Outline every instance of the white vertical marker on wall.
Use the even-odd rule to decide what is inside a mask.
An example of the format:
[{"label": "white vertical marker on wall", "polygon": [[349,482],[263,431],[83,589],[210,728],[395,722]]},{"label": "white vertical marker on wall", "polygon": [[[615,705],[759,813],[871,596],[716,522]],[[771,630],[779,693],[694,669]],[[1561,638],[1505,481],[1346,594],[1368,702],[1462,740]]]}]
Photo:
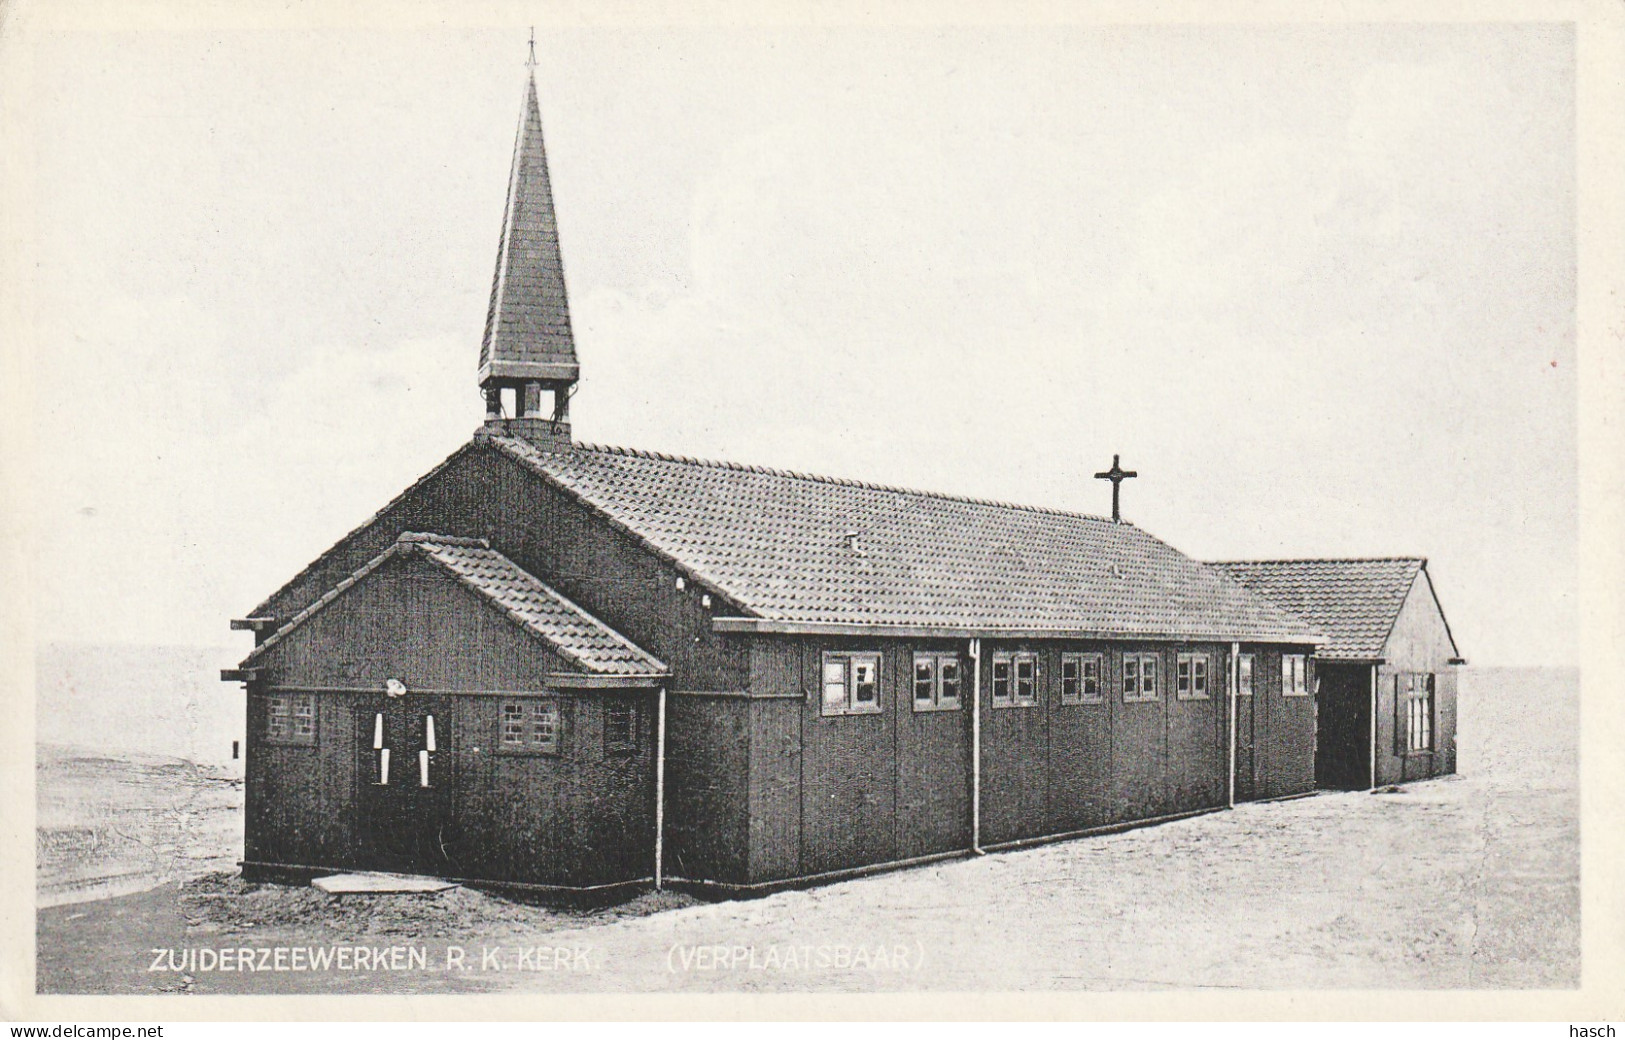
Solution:
[{"label": "white vertical marker on wall", "polygon": [[387,785],[389,781],[389,774],[390,752],[389,748],[382,748],[379,753],[380,757],[380,785]]},{"label": "white vertical marker on wall", "polygon": [[426,715],[425,726],[425,744],[427,751],[432,752],[437,750],[436,745],[434,715]]},{"label": "white vertical marker on wall", "polygon": [[381,750],[385,747],[383,741],[384,735],[384,724],[382,712],[375,715],[375,722],[373,742],[373,746],[374,750]]},{"label": "white vertical marker on wall", "polygon": [[420,787],[426,788],[430,786],[429,781],[429,750],[420,750],[419,755]]}]

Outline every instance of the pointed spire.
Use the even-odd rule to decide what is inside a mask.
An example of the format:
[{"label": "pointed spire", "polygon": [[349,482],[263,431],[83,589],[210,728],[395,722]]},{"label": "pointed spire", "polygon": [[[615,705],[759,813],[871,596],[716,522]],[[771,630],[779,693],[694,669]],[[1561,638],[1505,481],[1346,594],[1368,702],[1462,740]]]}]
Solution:
[{"label": "pointed spire", "polygon": [[480,355],[479,379],[482,386],[516,385],[527,380],[566,386],[577,381],[579,369],[573,340],[554,205],[547,166],[535,80],[534,33],[532,29],[525,96],[515,147],[499,250]]}]

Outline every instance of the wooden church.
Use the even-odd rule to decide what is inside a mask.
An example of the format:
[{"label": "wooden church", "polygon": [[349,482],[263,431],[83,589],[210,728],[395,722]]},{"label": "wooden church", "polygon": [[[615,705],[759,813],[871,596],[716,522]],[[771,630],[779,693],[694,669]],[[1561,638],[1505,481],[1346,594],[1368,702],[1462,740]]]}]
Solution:
[{"label": "wooden church", "polygon": [[533,77],[525,93],[478,371],[487,416],[471,439],[237,622],[257,634],[254,651],[224,678],[247,685],[245,875],[289,879],[342,870],[385,870],[605,897],[654,883],[738,895],[1307,793],[1316,786],[1316,625],[1222,569],[1196,562],[1126,521],[572,441],[567,406],[579,374]]}]

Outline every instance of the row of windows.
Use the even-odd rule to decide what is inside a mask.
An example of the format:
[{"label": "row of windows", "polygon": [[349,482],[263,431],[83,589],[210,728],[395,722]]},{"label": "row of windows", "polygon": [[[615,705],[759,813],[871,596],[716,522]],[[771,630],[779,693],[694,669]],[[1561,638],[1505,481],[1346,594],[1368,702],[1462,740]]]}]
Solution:
[{"label": "row of windows", "polygon": [[[823,656],[822,710],[825,715],[880,713],[879,680],[882,656],[877,652],[826,652]],[[957,710],[962,704],[963,668],[957,653],[914,653],[913,658],[913,703],[914,711]],[[1033,652],[993,653],[988,661],[992,707],[1035,706],[1038,702],[1038,656]],[[1103,652],[1061,654],[1061,704],[1103,703],[1105,687],[1105,661]],[[1121,692],[1124,702],[1156,701],[1161,697],[1159,653],[1123,653],[1120,658]],[[1174,694],[1181,700],[1209,699],[1212,689],[1212,658],[1206,653],[1180,653],[1175,657]],[[1306,654],[1282,655],[1282,696],[1309,696]],[[1241,654],[1237,663],[1238,695],[1251,697],[1254,692],[1255,654]]]},{"label": "row of windows", "polygon": [[[565,736],[565,712],[559,701],[552,698],[521,698],[501,701],[498,710],[498,752],[556,754],[563,751]],[[265,697],[265,738],[268,744],[309,745],[315,744],[317,708],[315,695],[308,693],[277,693]],[[610,701],[605,706],[603,736],[606,753],[630,752],[637,747],[639,740],[639,716],[633,704]],[[385,716],[377,714],[374,720],[373,748],[378,751],[390,746],[391,738],[422,746],[421,750],[435,751],[434,716],[426,715],[421,739],[415,734],[402,738],[385,732]]]}]

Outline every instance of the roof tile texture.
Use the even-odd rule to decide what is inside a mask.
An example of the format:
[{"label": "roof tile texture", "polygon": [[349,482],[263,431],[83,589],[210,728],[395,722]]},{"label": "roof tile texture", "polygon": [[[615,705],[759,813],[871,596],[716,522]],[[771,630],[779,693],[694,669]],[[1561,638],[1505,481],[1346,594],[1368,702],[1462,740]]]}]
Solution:
[{"label": "roof tile texture", "polygon": [[666,668],[662,663],[501,554],[473,540],[422,534],[402,535],[402,542],[411,544],[466,585],[558,650],[563,656],[593,674],[641,676],[665,674]]},{"label": "roof tile texture", "polygon": [[1243,584],[1311,623],[1329,640],[1316,653],[1325,659],[1368,660],[1382,657],[1387,639],[1405,599],[1426,561],[1420,558],[1387,558],[1379,559],[1319,559],[1276,561],[1231,561],[1215,563]]},{"label": "roof tile texture", "polygon": [[1301,620],[1133,526],[1087,516],[741,466],[591,446],[550,453],[524,441],[498,437],[491,443],[627,529],[754,615],[784,622],[1053,629],[1130,637],[1314,642],[1316,633]]}]

